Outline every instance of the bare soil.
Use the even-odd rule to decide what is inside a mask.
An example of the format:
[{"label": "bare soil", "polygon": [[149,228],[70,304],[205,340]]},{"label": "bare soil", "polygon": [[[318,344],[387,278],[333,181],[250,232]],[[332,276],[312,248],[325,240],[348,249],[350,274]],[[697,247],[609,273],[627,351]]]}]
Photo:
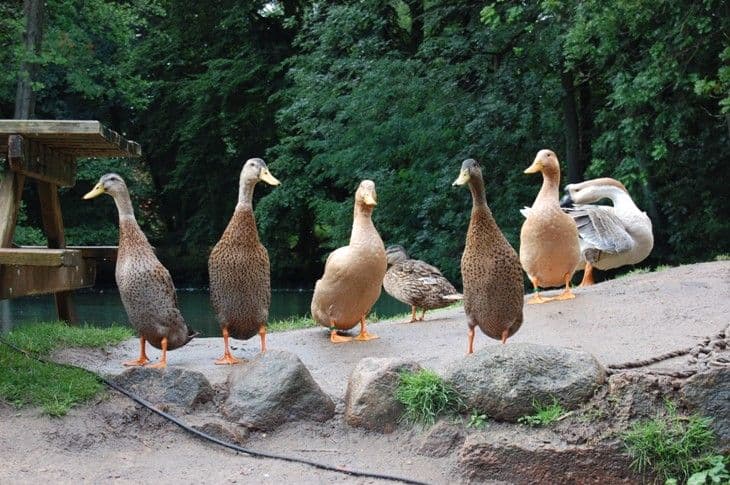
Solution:
[{"label": "bare soil", "polygon": [[[353,477],[300,464],[250,457],[199,440],[112,391],[96,401],[72,410],[65,418],[49,418],[36,409],[16,410],[0,401],[0,483],[105,483],[378,483],[385,481]],[[246,448],[309,459],[339,467],[402,476],[430,483],[458,483],[457,450],[440,459],[416,454],[427,430],[403,424],[391,434],[372,433],[346,426],[342,416],[347,379],[355,364],[363,357],[401,357],[416,360],[423,366],[439,371],[465,356],[467,342],[465,317],[461,308],[428,313],[426,322],[410,324],[390,321],[373,324],[370,329],[382,337],[376,341],[331,345],[323,328],[270,334],[268,346],[297,353],[322,388],[337,402],[337,415],[327,423],[289,423],[270,433],[236,432]],[[605,366],[641,359],[692,346],[727,327],[730,307],[730,262],[715,262],[685,266],[627,277],[576,290],[577,299],[525,306],[525,324],[509,342],[528,342],[569,347],[592,352]],[[212,365],[222,351],[221,338],[196,339],[191,344],[168,355],[168,364],[204,372],[214,387],[223,385],[231,368]],[[64,350],[53,357],[111,376],[123,371],[120,362],[137,354],[136,338],[113,348],[102,350]],[[236,356],[251,359],[258,351],[258,339],[237,343]],[[678,370],[687,369],[687,358],[680,357],[652,365],[651,369]],[[193,425],[218,418],[198,414],[181,416]],[[498,343],[478,333],[476,349]]]}]

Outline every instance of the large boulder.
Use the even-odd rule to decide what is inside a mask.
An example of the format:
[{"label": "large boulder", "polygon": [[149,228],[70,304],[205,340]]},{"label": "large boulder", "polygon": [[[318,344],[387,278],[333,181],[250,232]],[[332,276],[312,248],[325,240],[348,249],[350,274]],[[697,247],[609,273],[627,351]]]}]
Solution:
[{"label": "large boulder", "polygon": [[712,426],[717,436],[720,449],[725,453],[730,452],[730,367],[721,367],[710,371],[697,374],[687,380],[681,390],[682,398],[687,407],[706,417],[712,418]]},{"label": "large boulder", "polygon": [[553,483],[570,484],[599,484],[640,483],[640,478],[630,471],[631,458],[624,453],[619,443],[606,443],[594,446],[582,445],[569,445],[548,430],[510,426],[499,429],[492,429],[487,433],[478,433],[468,436],[459,452],[457,469],[468,483],[483,483],[489,480],[502,480],[515,484]]},{"label": "large boulder", "polygon": [[365,358],[360,360],[354,369],[349,379],[345,399],[345,418],[347,423],[353,426],[365,428],[371,430],[389,433],[394,430],[404,410],[403,406],[395,397],[400,378],[400,373],[404,371],[414,372],[421,368],[417,363],[395,358]]},{"label": "large boulder", "polygon": [[116,376],[111,379],[114,383],[154,404],[174,407],[183,410],[190,410],[208,402],[214,398],[214,392],[209,382],[202,373],[176,367],[160,369],[141,367],[133,367]]},{"label": "large boulder", "polygon": [[280,350],[272,350],[260,354],[252,360],[235,367],[229,375],[228,381],[229,395],[222,407],[223,414],[229,419],[249,428],[265,430],[271,429],[286,422],[300,420],[326,421],[334,415],[335,405],[331,398],[321,390],[299,358],[292,353]]},{"label": "large boulder", "polygon": [[522,343],[486,347],[457,362],[448,370],[446,379],[465,399],[468,407],[478,410],[497,420],[515,421],[520,417],[534,412],[534,403],[546,404],[556,399],[567,409],[575,408],[590,398],[598,385],[605,381],[605,371],[599,362],[590,353],[564,348]]}]

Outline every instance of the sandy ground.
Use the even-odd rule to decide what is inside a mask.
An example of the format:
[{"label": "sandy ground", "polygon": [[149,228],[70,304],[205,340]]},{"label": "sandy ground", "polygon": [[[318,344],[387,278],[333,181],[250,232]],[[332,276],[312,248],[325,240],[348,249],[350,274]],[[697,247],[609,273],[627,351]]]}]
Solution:
[{"label": "sandy ground", "polygon": [[[17,411],[0,403],[0,483],[74,482],[167,483],[387,483],[382,481],[351,477],[296,464],[248,457],[202,442],[140,409],[119,396],[110,395],[88,406],[76,409],[63,419],[44,418],[38,410]],[[341,467],[403,476],[431,483],[457,483],[455,454],[438,460],[415,454],[424,432],[404,426],[387,436],[350,428],[342,422],[343,399],[349,374],[361,357],[405,357],[440,372],[454,361],[464,358],[467,343],[464,310],[459,308],[427,313],[427,321],[420,323],[381,322],[370,326],[380,340],[331,345],[323,328],[270,334],[268,348],[288,350],[298,355],[324,390],[338,403],[338,414],[329,423],[291,423],[270,434],[252,434],[244,445],[253,449],[297,456]],[[681,267],[609,281],[576,291],[576,300],[526,306],[524,326],[510,341],[555,345],[591,351],[605,365],[647,358],[691,345],[726,328],[730,306],[730,262],[714,262]],[[222,352],[221,338],[197,339],[184,348],[170,353],[167,364],[202,371],[214,385],[224,383],[231,369],[211,364]],[[105,352],[62,352],[55,357],[104,374],[117,374],[123,370],[119,362],[137,355],[136,338]],[[258,338],[236,344],[236,356],[250,359],[258,350]],[[499,344],[478,332],[476,349]],[[683,358],[654,364],[664,369],[681,367]]]}]

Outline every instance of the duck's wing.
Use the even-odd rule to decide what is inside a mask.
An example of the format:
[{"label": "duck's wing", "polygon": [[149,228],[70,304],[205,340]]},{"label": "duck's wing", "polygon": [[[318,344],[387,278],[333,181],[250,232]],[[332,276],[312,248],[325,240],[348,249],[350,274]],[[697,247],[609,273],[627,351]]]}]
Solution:
[{"label": "duck's wing", "polygon": [[612,253],[623,253],[631,250],[634,245],[634,240],[626,230],[624,225],[611,206],[580,205],[565,210],[575,221],[581,238],[591,246],[602,251]]}]

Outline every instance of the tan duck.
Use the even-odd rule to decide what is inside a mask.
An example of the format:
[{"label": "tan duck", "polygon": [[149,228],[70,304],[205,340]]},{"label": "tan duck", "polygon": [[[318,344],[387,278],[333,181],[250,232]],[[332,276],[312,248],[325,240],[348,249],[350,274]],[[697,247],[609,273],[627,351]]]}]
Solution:
[{"label": "tan duck", "polygon": [[121,299],[131,325],[136,329],[140,339],[140,357],[136,360],[125,362],[125,366],[142,366],[150,361],[146,353],[146,341],[162,351],[160,361],[148,367],[165,368],[167,361],[167,351],[184,346],[196,335],[186,324],[178,308],[175,290],[170,274],[155,256],[153,249],[136,221],[127,187],[122,178],[118,174],[110,173],[102,176],[94,188],[82,198],[90,199],[105,193],[113,198],[118,210],[119,218],[119,239],[115,275]]},{"label": "tan duck", "polygon": [[594,283],[593,268],[606,270],[641,262],[650,254],[653,247],[652,223],[647,214],[638,208],[622,183],[612,178],[599,178],[575,184],[570,184],[565,187],[566,194],[560,205],[591,204],[605,198],[612,200],[613,206],[593,205],[578,205],[564,209],[574,218],[580,237],[581,251],[580,269],[585,264],[581,286],[587,286]]},{"label": "tan duck", "polygon": [[[399,245],[391,245],[386,250],[387,263],[389,267],[383,281],[383,286],[386,292],[398,300],[411,306],[412,311],[410,322],[423,321],[427,310],[441,308],[463,298],[437,268],[420,260],[410,259],[404,248]],[[422,315],[417,319],[417,308],[422,308]]]},{"label": "tan duck", "polygon": [[365,318],[380,295],[382,282],[387,268],[384,244],[372,221],[371,216],[377,200],[374,181],[363,180],[356,191],[353,223],[349,245],[339,248],[331,253],[326,260],[323,277],[316,282],[311,307],[312,316],[316,322],[330,330],[330,340],[334,343],[347,342],[352,338],[338,335],[338,331],[351,329],[359,322],[362,328],[356,340],[370,340],[378,336],[367,332]]},{"label": "tan duck", "polygon": [[[522,212],[526,217],[521,229],[520,242],[520,261],[535,289],[535,293],[528,303],[543,303],[554,299],[561,300],[575,298],[570,288],[570,281],[580,257],[580,247],[577,228],[571,217],[562,211],[559,201],[560,168],[558,159],[554,152],[545,149],[538,152],[534,161],[524,172],[528,174],[542,172],[543,184],[532,206]],[[539,287],[564,286],[565,290],[559,296],[552,298],[540,297]]]},{"label": "tan duck", "polygon": [[468,339],[468,353],[472,353],[475,331],[477,325],[489,337],[506,342],[507,338],[515,334],[523,323],[523,278],[517,254],[506,239],[497,225],[487,204],[483,179],[479,163],[472,159],[467,159],[462,164],[459,176],[452,185],[461,185],[468,184],[472,197],[472,210],[466,238],[466,244],[461,260],[464,306],[469,328]]},{"label": "tan duck", "polygon": [[258,333],[260,337],[261,351],[266,352],[266,328],[271,297],[270,284],[270,265],[267,251],[260,242],[255,221],[252,202],[255,185],[261,180],[275,187],[280,183],[269,171],[264,161],[259,158],[252,158],[245,163],[240,173],[238,202],[231,219],[221,238],[212,250],[208,263],[211,302],[220,324],[224,341],[224,356],[214,362],[218,364],[234,364],[241,362],[230,353],[229,337],[244,340],[249,339]]}]

